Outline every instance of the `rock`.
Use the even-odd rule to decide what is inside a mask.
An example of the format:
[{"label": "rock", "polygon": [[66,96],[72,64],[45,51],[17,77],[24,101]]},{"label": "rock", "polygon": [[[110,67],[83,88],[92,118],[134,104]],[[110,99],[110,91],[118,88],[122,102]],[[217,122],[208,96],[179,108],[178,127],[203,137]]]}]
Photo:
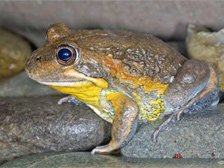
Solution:
[{"label": "rock", "polygon": [[[172,39],[185,40],[185,28],[188,23],[196,23],[202,25],[208,26],[216,30],[224,26],[223,17],[223,2],[197,1],[193,1],[190,3],[187,1],[174,1],[170,2],[160,1],[133,1],[129,2],[119,1],[73,1],[61,1],[56,3],[52,1],[25,1],[21,2],[13,1],[3,1],[0,6],[0,14],[1,18],[0,22],[0,26],[4,26],[22,34],[36,44],[41,45],[40,39],[43,43],[46,30],[50,25],[59,22],[65,23],[69,28],[80,29],[89,29],[93,28],[108,29],[119,29],[150,33],[167,40]],[[42,34],[42,38],[38,38],[38,36],[33,36],[34,33],[39,34],[40,31]]]},{"label": "rock", "polygon": [[2,78],[14,75],[23,70],[28,59],[31,54],[31,47],[29,43],[19,36],[13,33],[9,32],[5,30],[0,29],[0,74],[0,78]]},{"label": "rock", "polygon": [[0,161],[6,160],[33,153],[68,151],[83,151],[90,150],[96,146],[109,141],[111,124],[104,121],[85,105],[75,105],[71,103],[65,103],[59,106],[57,102],[61,96],[49,97],[43,97],[15,98],[0,98]]},{"label": "rock", "polygon": [[0,168],[13,168],[17,167],[24,168],[48,168],[46,167],[55,168],[80,168],[84,167],[99,168],[99,167],[106,168],[149,168],[175,168],[186,167],[205,168],[209,168],[213,167],[218,168],[223,168],[223,160],[221,159],[178,159],[180,160],[172,159],[154,159],[146,158],[148,159],[138,158],[130,158],[117,156],[101,155],[92,155],[88,152],[75,152],[71,153],[48,153],[31,155],[26,157],[18,158],[13,161],[8,162],[0,166]]},{"label": "rock", "polygon": [[121,149],[122,154],[127,157],[152,158],[173,158],[176,154],[180,154],[184,158],[224,158],[224,104],[218,104],[220,105],[207,108],[201,111],[196,112],[191,114],[187,114],[183,115],[180,121],[170,124],[167,129],[162,131],[159,135],[157,143],[152,141],[152,134],[164,120],[141,125],[138,131],[132,140],[128,144],[128,145]]},{"label": "rock", "polygon": [[51,88],[38,83],[32,80],[27,76],[25,72],[22,72],[10,78],[0,80],[0,97],[7,97],[30,96],[38,96],[55,95],[59,95],[63,94]]},{"label": "rock", "polygon": [[220,88],[223,92],[224,90],[224,29],[221,30],[217,32],[212,33],[207,29],[203,27],[193,25],[189,25],[187,31],[187,36],[186,41],[187,47],[187,51],[190,58],[194,58],[196,59],[203,60],[211,64],[215,69],[219,76]]}]

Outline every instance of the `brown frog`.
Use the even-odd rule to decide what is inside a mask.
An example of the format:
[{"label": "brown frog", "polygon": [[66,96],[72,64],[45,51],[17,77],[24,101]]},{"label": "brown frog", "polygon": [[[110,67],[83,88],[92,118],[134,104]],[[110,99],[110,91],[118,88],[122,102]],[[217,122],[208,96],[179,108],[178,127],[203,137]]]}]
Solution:
[{"label": "brown frog", "polygon": [[111,142],[104,146],[99,146],[92,150],[92,153],[99,153],[110,152],[124,146],[133,138],[139,121],[155,120],[166,115],[172,115],[154,132],[153,139],[155,140],[158,133],[172,121],[180,119],[181,114],[191,111],[195,111],[218,103],[218,78],[213,68],[203,61],[194,60],[188,60],[175,50],[158,39],[148,34],[125,31],[95,30],[70,30],[63,24],[54,24],[48,28],[46,39],[47,40],[43,47],[35,50],[26,65],[26,72],[30,78],[40,83],[51,87],[63,93],[72,95],[60,100],[59,104],[65,102],[75,102],[78,100],[86,104],[97,114],[105,120],[112,123]]}]

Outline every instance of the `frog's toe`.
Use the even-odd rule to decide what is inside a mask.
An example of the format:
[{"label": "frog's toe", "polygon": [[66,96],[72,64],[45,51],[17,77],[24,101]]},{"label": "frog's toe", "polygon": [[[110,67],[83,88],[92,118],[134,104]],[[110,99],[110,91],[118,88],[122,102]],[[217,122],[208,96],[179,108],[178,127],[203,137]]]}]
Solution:
[{"label": "frog's toe", "polygon": [[98,146],[91,151],[91,154],[100,153],[108,153],[112,151],[112,149],[111,149],[109,144],[102,146]]},{"label": "frog's toe", "polygon": [[184,110],[181,111],[176,114],[177,116],[176,120],[179,121],[182,114],[183,114]]},{"label": "frog's toe", "polygon": [[71,95],[64,97],[60,99],[59,98],[58,104],[61,105],[63,103],[68,102],[73,98],[75,98]]},{"label": "frog's toe", "polygon": [[170,115],[174,112],[172,111],[168,111],[170,112],[165,112],[161,113],[160,118],[161,119],[162,119],[166,116]]},{"label": "frog's toe", "polygon": [[71,95],[70,95],[68,96],[67,96],[63,98],[59,99],[58,104],[61,105],[61,104],[66,102],[73,103],[77,105],[82,104],[82,102],[81,102],[75,98]]}]

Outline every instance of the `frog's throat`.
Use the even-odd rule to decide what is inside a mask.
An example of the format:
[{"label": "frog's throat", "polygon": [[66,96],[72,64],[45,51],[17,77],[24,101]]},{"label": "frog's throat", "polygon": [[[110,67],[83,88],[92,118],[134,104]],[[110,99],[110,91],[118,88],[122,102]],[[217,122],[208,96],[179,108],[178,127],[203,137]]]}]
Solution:
[{"label": "frog's throat", "polygon": [[[108,82],[102,78],[97,78],[89,77],[72,69],[68,69],[70,70],[65,70],[64,73],[66,77],[77,79],[81,79],[79,80],[81,81],[73,81],[75,82],[67,81],[61,81],[63,82],[55,81],[49,82],[41,81],[37,81],[40,83],[45,85],[65,87],[81,87],[90,86],[91,84],[92,83],[98,87],[105,89],[109,88],[108,87]],[[82,81],[80,80],[84,80],[85,81]]]}]

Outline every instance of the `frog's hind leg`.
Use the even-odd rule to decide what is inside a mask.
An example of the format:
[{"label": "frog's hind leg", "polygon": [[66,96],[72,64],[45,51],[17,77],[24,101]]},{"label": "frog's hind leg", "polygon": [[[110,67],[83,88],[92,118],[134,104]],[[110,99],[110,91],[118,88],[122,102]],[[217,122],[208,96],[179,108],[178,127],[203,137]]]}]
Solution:
[{"label": "frog's hind leg", "polygon": [[169,123],[176,120],[180,120],[180,116],[184,113],[192,111],[197,111],[206,107],[217,104],[219,100],[218,80],[217,76],[213,68],[212,68],[206,63],[202,61],[194,60],[190,60],[185,63],[180,71],[177,75],[173,83],[171,83],[165,92],[164,99],[165,103],[167,107],[168,111],[163,114],[163,116],[171,114],[171,116],[154,132],[153,136],[153,140],[156,141],[157,135],[158,137],[159,132],[167,127]]}]

